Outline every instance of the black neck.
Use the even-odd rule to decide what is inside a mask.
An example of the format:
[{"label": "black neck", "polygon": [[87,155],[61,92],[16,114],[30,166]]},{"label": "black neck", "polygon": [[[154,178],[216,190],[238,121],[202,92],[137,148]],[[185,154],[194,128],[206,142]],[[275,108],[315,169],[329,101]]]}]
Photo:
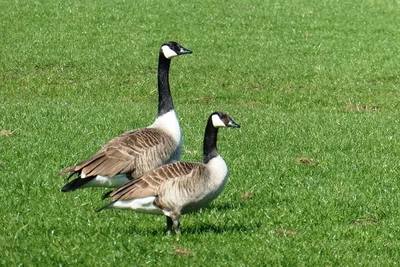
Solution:
[{"label": "black neck", "polygon": [[203,148],[203,162],[207,164],[210,160],[219,155],[216,144],[217,140],[218,128],[215,128],[212,123],[212,118],[210,117],[207,123],[204,139]]},{"label": "black neck", "polygon": [[159,55],[158,76],[158,116],[164,115],[165,114],[169,111],[173,109],[173,102],[170,90],[169,83],[169,72],[171,60],[166,58],[162,52],[161,50]]}]

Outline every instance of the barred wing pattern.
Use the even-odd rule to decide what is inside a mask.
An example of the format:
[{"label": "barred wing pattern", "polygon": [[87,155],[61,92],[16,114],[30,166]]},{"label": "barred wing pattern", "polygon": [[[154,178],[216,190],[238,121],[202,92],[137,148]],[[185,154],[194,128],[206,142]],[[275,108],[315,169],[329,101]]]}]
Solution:
[{"label": "barred wing pattern", "polygon": [[126,132],[120,136],[113,139],[108,143],[102,147],[102,149],[85,161],[62,171],[58,174],[61,175],[71,172],[80,174],[81,178],[91,177],[98,175],[113,177],[117,174],[122,173],[130,174],[133,179],[161,165],[167,161],[178,145],[171,137],[167,135],[161,130],[153,128],[143,128]]},{"label": "barred wing pattern", "polygon": [[151,196],[161,197],[170,193],[169,190],[176,191],[180,189],[186,188],[196,180],[198,180],[202,173],[206,172],[206,167],[203,163],[183,162],[179,162],[165,165],[145,174],[137,179],[127,183],[116,189],[105,196],[106,197],[111,197],[115,201],[120,201],[129,200]]}]

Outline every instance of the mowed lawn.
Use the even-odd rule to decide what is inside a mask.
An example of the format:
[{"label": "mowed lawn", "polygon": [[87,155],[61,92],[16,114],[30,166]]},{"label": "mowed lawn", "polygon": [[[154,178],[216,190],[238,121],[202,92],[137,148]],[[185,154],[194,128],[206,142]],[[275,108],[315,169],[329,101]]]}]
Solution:
[{"label": "mowed lawn", "polygon": [[[358,1],[238,1],[123,1],[0,1],[0,265],[9,266],[274,266],[393,266],[400,263],[400,191],[399,186],[400,126],[400,2],[382,0]],[[165,218],[122,210],[93,211],[109,202],[100,198],[108,189],[88,189],[67,193],[59,192],[65,181],[56,174],[64,168],[84,160],[112,138],[128,130],[149,125],[154,121],[157,109],[157,58],[160,45],[169,40],[176,40],[194,53],[172,60],[170,78],[172,93],[184,136],[183,161],[201,161],[203,135],[207,117],[215,110],[227,111],[242,128],[220,130],[218,146],[230,169],[230,179],[221,195],[207,207],[181,217],[181,239],[165,235]]]}]

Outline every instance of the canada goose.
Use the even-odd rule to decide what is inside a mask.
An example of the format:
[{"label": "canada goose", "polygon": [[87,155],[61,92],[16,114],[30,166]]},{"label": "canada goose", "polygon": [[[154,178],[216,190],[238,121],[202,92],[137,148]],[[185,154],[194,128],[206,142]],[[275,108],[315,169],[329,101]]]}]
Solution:
[{"label": "canada goose", "polygon": [[202,207],[217,197],[222,191],[228,179],[228,169],[224,160],[219,154],[216,146],[218,129],[222,127],[231,127],[238,128],[241,126],[236,123],[224,112],[215,112],[210,115],[206,126],[203,147],[203,163],[199,162],[177,162],[162,166],[147,173],[137,179],[131,181],[105,194],[103,198],[112,197],[113,201],[97,211],[107,208],[129,208],[142,213],[163,214],[167,216],[167,232],[170,233],[173,226],[176,233],[179,233],[180,224],[179,219],[181,215],[193,211]]},{"label": "canada goose", "polygon": [[160,166],[180,159],[182,147],[182,136],[179,121],[175,112],[169,85],[169,71],[171,59],[176,56],[193,53],[176,42],[171,41],[162,45],[159,53],[158,70],[158,115],[153,124],[146,128],[137,129],[126,132],[110,141],[105,145],[96,153],[83,162],[68,168],[60,172],[59,175],[71,173],[67,180],[69,180],[74,174],[78,174],[76,178],[65,185],[61,190],[63,192],[73,191],[79,188],[90,187],[117,187],[151,170]]}]

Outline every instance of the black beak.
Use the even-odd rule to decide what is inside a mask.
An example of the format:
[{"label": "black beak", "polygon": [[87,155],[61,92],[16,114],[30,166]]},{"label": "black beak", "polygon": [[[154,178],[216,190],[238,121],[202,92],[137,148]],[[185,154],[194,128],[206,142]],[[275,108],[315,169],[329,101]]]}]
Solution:
[{"label": "black beak", "polygon": [[240,125],[236,123],[236,122],[231,119],[230,119],[228,123],[228,127],[236,128],[240,128]]},{"label": "black beak", "polygon": [[186,54],[191,54],[192,52],[192,51],[185,48],[181,46],[180,48],[179,55]]}]

